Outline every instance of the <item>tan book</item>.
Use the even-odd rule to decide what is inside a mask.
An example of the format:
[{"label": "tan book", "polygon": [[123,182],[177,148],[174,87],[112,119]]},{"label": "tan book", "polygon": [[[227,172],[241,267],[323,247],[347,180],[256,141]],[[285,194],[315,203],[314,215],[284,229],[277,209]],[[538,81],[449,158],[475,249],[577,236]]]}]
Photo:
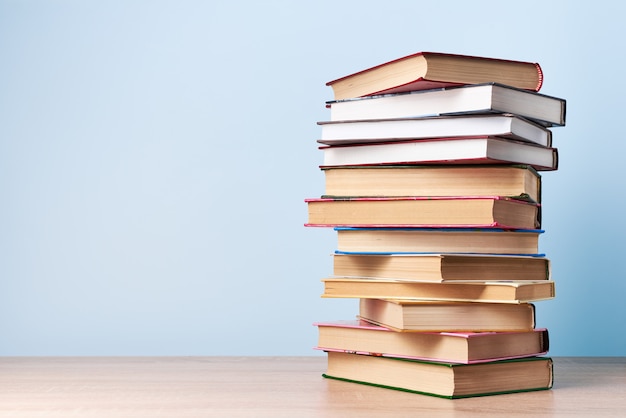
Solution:
[{"label": "tan book", "polygon": [[438,253],[464,253],[468,252],[498,254],[539,254],[539,240],[542,230],[507,230],[491,228],[480,229],[472,228],[366,228],[336,227],[337,250],[344,252],[405,253],[433,252]]},{"label": "tan book", "polygon": [[482,332],[515,331],[529,331],[535,328],[535,309],[533,304],[527,303],[514,304],[500,303],[444,302],[373,299],[361,299],[359,306],[359,318],[398,331]]},{"label": "tan book", "polygon": [[404,166],[343,166],[322,168],[325,181],[325,190],[324,197],[384,197],[419,196],[445,197],[454,196],[504,196],[537,202],[541,202],[541,175],[530,166],[479,165],[471,166]]},{"label": "tan book", "polygon": [[333,274],[337,276],[352,277],[386,278],[408,280],[435,282],[466,281],[498,281],[549,280],[551,276],[550,267],[550,261],[544,257],[476,254],[408,254],[334,253],[333,258]]},{"label": "tan book", "polygon": [[548,330],[544,328],[527,331],[499,332],[397,332],[388,328],[357,319],[358,320],[322,322],[314,324],[318,327],[318,344],[316,349],[327,351],[339,351],[396,357],[467,364],[547,354],[549,348],[549,337]]},{"label": "tan book", "polygon": [[490,197],[429,198],[425,197],[332,199],[307,199],[309,217],[307,226],[373,226],[382,227],[386,226],[403,227],[491,227],[509,229],[532,229],[540,227],[538,206],[527,202],[495,196]]},{"label": "tan book", "polygon": [[332,277],[323,279],[324,289],[322,297],[335,298],[363,298],[386,299],[405,299],[440,301],[479,302],[506,303],[520,303],[551,299],[555,297],[555,286],[553,280],[508,282],[458,282],[436,283],[381,279]]},{"label": "tan book", "polygon": [[333,91],[335,100],[378,94],[403,92],[479,83],[495,82],[529,91],[539,91],[543,82],[543,72],[537,63],[494,58],[431,52],[419,52],[377,65],[326,83]]},{"label": "tan book", "polygon": [[532,357],[473,364],[459,364],[423,361],[389,357],[366,355],[329,351],[327,372],[323,374],[324,377],[357,383],[447,398],[458,398],[550,389],[553,383],[553,361],[548,357]]}]

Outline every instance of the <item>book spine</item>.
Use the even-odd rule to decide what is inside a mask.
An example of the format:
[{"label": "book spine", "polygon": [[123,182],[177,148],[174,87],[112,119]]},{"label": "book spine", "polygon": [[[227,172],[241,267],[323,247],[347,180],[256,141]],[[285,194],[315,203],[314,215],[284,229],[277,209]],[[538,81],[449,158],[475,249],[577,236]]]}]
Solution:
[{"label": "book spine", "polygon": [[537,70],[538,76],[538,83],[536,89],[536,91],[539,91],[541,88],[543,84],[544,78],[543,72],[541,66],[537,63],[535,63],[535,66]]}]

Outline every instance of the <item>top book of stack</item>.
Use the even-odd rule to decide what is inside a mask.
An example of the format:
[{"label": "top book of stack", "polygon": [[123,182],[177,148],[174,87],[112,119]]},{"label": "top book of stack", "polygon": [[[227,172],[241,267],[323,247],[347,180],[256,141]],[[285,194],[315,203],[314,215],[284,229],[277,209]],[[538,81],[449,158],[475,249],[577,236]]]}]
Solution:
[{"label": "top book of stack", "polygon": [[537,63],[443,53],[419,52],[372,67],[326,83],[333,89],[335,100],[339,100],[381,94],[396,93],[445,87],[494,82],[529,91],[539,91],[543,82],[543,74],[541,68]]}]

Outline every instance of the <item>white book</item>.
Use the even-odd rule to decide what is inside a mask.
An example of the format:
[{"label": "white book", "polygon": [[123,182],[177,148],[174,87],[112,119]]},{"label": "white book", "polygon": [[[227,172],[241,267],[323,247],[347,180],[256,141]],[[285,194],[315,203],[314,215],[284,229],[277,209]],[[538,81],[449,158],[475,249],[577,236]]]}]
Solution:
[{"label": "white book", "polygon": [[453,138],[365,144],[355,144],[340,146],[323,146],[319,148],[323,153],[323,166],[339,166],[393,164],[495,164],[500,163],[529,165],[538,170],[556,170],[558,166],[558,149],[539,146],[527,143],[491,137],[479,138]]},{"label": "white book", "polygon": [[513,115],[493,115],[448,116],[415,118],[385,119],[375,119],[359,121],[331,121],[317,122],[321,127],[321,137],[317,142],[328,145],[347,144],[353,143],[397,141],[413,139],[423,139],[457,137],[495,136],[535,143],[542,146],[551,147],[552,143],[552,135],[549,129],[533,122]]},{"label": "white book", "polygon": [[530,119],[545,126],[565,126],[566,100],[495,83],[489,83],[404,93],[371,96],[327,102],[331,121],[351,120],[383,119],[479,113],[510,113]]}]

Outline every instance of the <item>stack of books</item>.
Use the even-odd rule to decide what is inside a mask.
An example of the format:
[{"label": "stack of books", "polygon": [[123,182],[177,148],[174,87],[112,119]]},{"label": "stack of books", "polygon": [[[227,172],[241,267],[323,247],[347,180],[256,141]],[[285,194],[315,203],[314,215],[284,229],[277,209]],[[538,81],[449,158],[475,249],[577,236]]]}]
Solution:
[{"label": "stack of books", "polygon": [[552,146],[552,128],[565,125],[565,100],[539,93],[544,75],[537,63],[451,54],[421,52],[379,65],[328,83],[335,97],[326,104],[331,118],[320,123],[325,191],[319,198],[307,199],[308,226],[333,227],[338,235],[332,274],[323,280],[323,298],[357,298],[361,301],[355,319],[318,323],[319,337],[317,349],[326,351],[328,359],[327,378],[449,398],[456,398],[549,389],[553,383],[552,361],[548,354],[548,329],[536,327],[535,302],[556,296],[549,258],[539,252],[541,229],[541,173],[558,169],[558,150]]}]

